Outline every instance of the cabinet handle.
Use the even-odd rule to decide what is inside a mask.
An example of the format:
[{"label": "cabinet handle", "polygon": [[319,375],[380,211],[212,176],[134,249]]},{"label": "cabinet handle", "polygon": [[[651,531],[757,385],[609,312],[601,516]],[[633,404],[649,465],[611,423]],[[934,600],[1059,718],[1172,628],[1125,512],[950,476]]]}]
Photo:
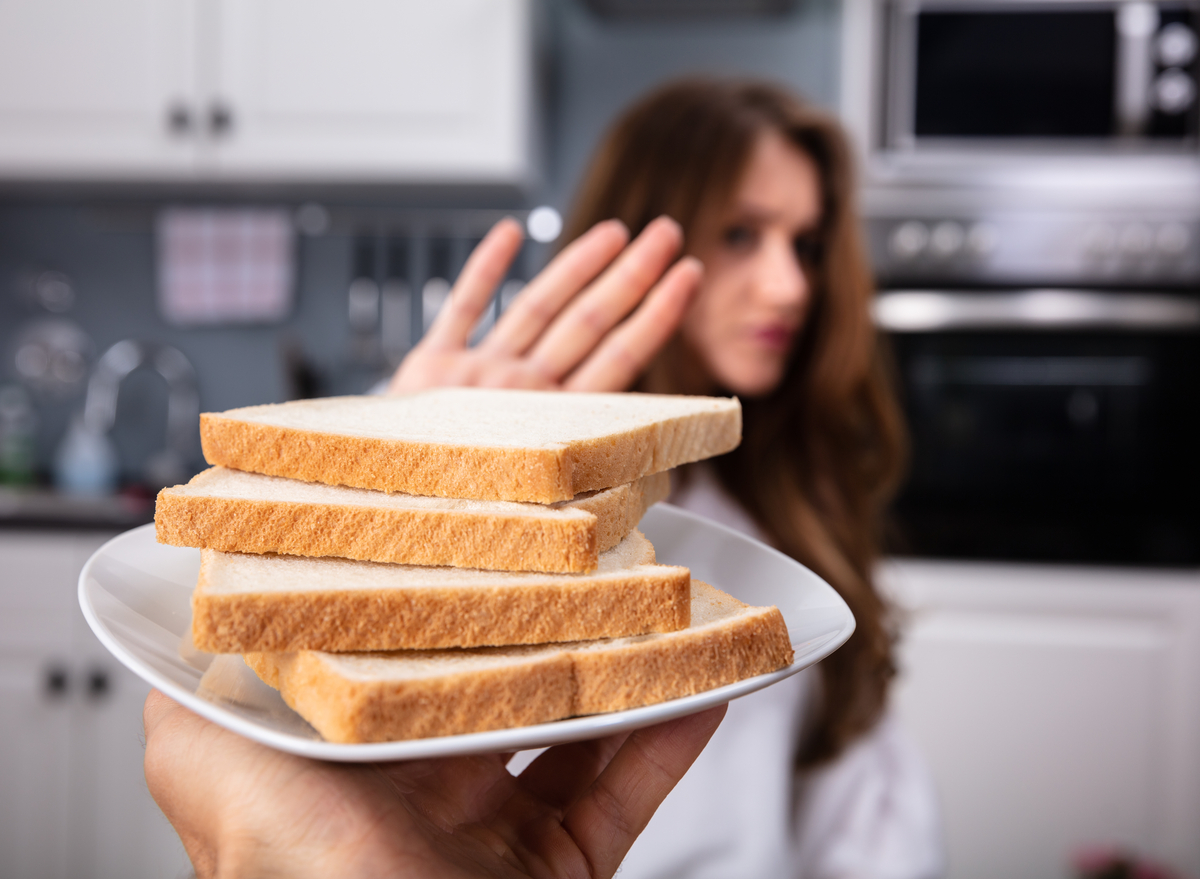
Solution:
[{"label": "cabinet handle", "polygon": [[43,680],[43,692],[48,699],[57,700],[64,698],[69,690],[69,672],[63,665],[53,664],[46,668]]},{"label": "cabinet handle", "polygon": [[88,673],[86,689],[88,698],[93,701],[101,701],[109,695],[111,688],[111,683],[108,674],[104,669],[98,668],[93,668]]},{"label": "cabinet handle", "polygon": [[229,134],[233,126],[233,115],[231,109],[220,101],[212,103],[209,114],[209,124],[210,132],[213,137],[221,137]]},{"label": "cabinet handle", "polygon": [[191,112],[187,105],[180,103],[174,103],[168,108],[167,117],[167,128],[172,135],[181,136],[188,134],[191,130],[193,121]]}]

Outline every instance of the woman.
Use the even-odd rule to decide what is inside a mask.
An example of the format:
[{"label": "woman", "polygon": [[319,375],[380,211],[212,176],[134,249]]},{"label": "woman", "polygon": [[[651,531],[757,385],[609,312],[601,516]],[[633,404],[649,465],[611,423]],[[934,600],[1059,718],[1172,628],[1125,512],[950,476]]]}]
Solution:
[{"label": "woman", "polygon": [[[892,660],[883,608],[870,583],[878,517],[901,462],[900,429],[868,314],[870,285],[851,205],[847,150],[837,127],[770,85],[692,82],[668,86],[629,111],[615,126],[588,174],[561,253],[521,294],[481,344],[469,349],[466,340],[521,244],[520,228],[508,221],[492,231],[468,261],[448,305],[391,380],[395,392],[446,384],[688,393],[735,393],[744,401],[744,444],[733,454],[685,473],[672,500],[769,541],[819,572],[845,596],[859,623],[854,637],[820,667],[733,704],[709,746],[624,859],[621,876],[926,876],[940,872],[940,852],[932,794],[918,759],[883,713]],[[178,785],[181,769],[218,733],[159,697],[148,703],[147,771],[152,790],[187,842],[211,851],[214,814],[246,815],[246,800],[209,784]],[[552,750],[526,772],[535,786],[573,766],[578,791],[620,769],[632,778],[650,766],[621,754],[646,754],[636,734],[628,741]],[[695,729],[650,731],[652,745],[671,744],[671,770],[654,789],[662,797],[711,728],[711,717]],[[609,813],[616,843],[592,871],[608,872],[648,815],[644,801],[627,818]],[[323,790],[341,790],[342,781],[289,759],[285,773],[320,778]],[[310,797],[271,798],[258,815],[312,801]],[[452,781],[462,770],[442,767],[421,777]],[[160,735],[164,716],[185,729]],[[412,790],[412,769],[405,769],[401,788]]]},{"label": "woman", "polygon": [[[660,810],[624,863],[622,876],[929,876],[941,872],[941,851],[934,795],[921,761],[883,712],[894,669],[883,603],[871,585],[880,516],[902,464],[902,429],[868,311],[873,290],[853,206],[849,151],[837,125],[773,86],[692,81],[668,85],[629,110],[615,123],[586,175],[564,237],[579,242],[615,218],[632,233],[657,234],[664,215],[679,222],[685,251],[703,265],[704,274],[678,328],[651,359],[649,344],[618,358],[605,350],[621,337],[658,331],[652,342],[668,338],[660,312],[679,308],[692,266],[683,260],[664,278],[664,288],[622,324],[615,324],[631,305],[612,290],[589,291],[566,306],[534,287],[493,341],[468,354],[484,381],[531,386],[739,395],[744,405],[744,439],[737,451],[684,473],[671,500],[769,542],[818,572],[844,596],[858,621],[854,636],[818,668],[756,696],[735,702],[707,750]],[[437,334],[398,371],[393,386],[402,390],[443,383],[474,383],[473,376],[427,369],[426,356],[445,345]],[[462,298],[458,326],[469,328],[483,305]],[[510,372],[499,379],[485,367],[499,356]]]}]

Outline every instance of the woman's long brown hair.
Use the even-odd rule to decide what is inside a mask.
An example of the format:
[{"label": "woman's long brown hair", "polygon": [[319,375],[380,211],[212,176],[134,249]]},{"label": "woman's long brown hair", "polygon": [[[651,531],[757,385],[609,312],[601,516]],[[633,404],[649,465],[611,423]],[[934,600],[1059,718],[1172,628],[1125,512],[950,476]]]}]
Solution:
[{"label": "woman's long brown hair", "polygon": [[872,586],[872,565],[877,555],[881,515],[904,465],[904,433],[881,345],[870,319],[872,284],[854,206],[850,152],[838,124],[779,88],[766,83],[687,80],[665,86],[629,109],[612,127],[585,176],[563,239],[569,242],[598,221],[618,217],[635,235],[656,216],[668,214],[681,224],[690,243],[700,220],[725,207],[737,186],[759,135],[777,130],[816,163],[823,186],[822,253],[809,278],[816,295],[781,384],[765,397],[744,400],[744,438],[738,449],[714,462],[722,486],[747,510],[778,548],[817,572],[840,592],[855,616],[857,628],[847,644],[821,663],[824,705],[797,758],[803,766],[830,759],[879,719],[894,672],[891,637],[884,604]]}]

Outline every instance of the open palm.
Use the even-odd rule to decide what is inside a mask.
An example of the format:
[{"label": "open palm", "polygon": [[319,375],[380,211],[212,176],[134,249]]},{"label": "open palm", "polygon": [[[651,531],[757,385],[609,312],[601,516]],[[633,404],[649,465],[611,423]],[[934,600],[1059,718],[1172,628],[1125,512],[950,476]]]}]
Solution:
[{"label": "open palm", "polygon": [[446,304],[420,343],[409,353],[392,378],[389,389],[397,394],[440,386],[475,386],[586,391],[619,391],[628,388],[675,331],[702,278],[702,265],[692,256],[673,262],[684,240],[679,225],[665,216],[654,220],[630,245],[626,228],[616,219],[598,224],[563,250],[518,296],[478,345],[471,347],[468,340],[523,242],[521,227],[511,218],[498,223],[475,249],[461,273]]}]

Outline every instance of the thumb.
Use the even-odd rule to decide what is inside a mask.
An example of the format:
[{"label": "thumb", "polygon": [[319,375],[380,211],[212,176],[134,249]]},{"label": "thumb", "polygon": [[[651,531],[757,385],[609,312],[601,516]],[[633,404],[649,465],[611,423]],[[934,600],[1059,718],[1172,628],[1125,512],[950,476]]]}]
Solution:
[{"label": "thumb", "polygon": [[699,713],[633,732],[588,791],[572,805],[562,822],[598,876],[611,876],[659,806],[703,750],[725,715],[727,704]]}]

